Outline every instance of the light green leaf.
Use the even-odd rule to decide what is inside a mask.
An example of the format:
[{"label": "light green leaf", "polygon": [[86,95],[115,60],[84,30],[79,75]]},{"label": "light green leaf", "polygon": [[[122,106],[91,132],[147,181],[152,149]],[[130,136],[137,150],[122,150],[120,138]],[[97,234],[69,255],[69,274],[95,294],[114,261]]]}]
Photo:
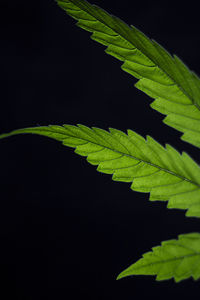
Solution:
[{"label": "light green leaf", "polygon": [[200,148],[200,80],[195,73],[189,70],[176,56],[172,57],[166,50],[153,40],[149,39],[141,32],[133,26],[130,27],[118,18],[109,14],[102,9],[95,5],[90,4],[84,0],[57,0],[58,4],[71,16],[78,21],[76,25],[92,33],[91,38],[107,47],[106,52],[124,62],[122,66],[123,70],[131,74],[140,80],[136,83],[136,87],[155,99],[150,106],[163,114],[167,115],[163,122],[184,133],[181,138],[186,141]]},{"label": "light green leaf", "polygon": [[133,275],[156,275],[156,280],[166,280],[172,278],[177,282],[185,279],[191,277],[195,280],[200,278],[200,233],[191,233],[189,234],[185,234],[179,235],[178,240],[170,240],[162,242],[163,245],[152,248],[152,252],[145,253],[142,258],[118,275],[117,279]]},{"label": "light green leaf", "polygon": [[98,165],[98,171],[108,174],[113,174],[112,179],[116,181],[130,182],[132,190],[140,192],[150,192],[150,200],[153,201],[157,200],[168,201],[168,208],[175,208],[187,210],[186,216],[191,216],[200,217],[200,168],[184,151],[182,155],[169,145],[164,148],[148,135],[146,140],[132,130],[128,130],[128,135],[118,130],[110,128],[110,132],[95,127],[91,128],[82,125],[74,126],[70,125],[56,126],[51,125],[46,127],[38,127],[15,130],[10,133],[0,135],[1,138],[23,133],[31,133],[49,137],[60,141],[66,146],[74,147],[76,153],[83,156],[87,156],[87,161],[94,165]]}]

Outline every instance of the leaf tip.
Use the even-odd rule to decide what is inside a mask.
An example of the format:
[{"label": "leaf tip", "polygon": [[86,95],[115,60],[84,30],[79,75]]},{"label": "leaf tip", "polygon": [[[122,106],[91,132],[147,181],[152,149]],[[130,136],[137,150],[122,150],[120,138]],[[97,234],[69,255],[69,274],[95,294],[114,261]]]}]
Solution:
[{"label": "leaf tip", "polygon": [[123,271],[119,274],[118,275],[116,278],[116,280],[119,280],[127,276],[126,273],[126,271]]},{"label": "leaf tip", "polygon": [[0,134],[0,139],[3,139],[11,136],[16,134],[15,131],[10,131],[12,132]]}]

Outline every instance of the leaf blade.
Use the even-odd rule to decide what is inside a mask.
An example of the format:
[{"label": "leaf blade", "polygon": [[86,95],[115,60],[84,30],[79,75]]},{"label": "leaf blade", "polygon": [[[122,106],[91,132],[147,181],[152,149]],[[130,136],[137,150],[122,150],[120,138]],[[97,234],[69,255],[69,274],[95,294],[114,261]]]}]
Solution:
[{"label": "leaf blade", "polygon": [[[124,62],[121,67],[125,71],[140,80],[135,85],[137,88],[146,93],[155,100],[151,103],[151,107],[163,114],[169,115],[164,119],[164,123],[174,128],[183,133],[181,139],[200,148],[200,81],[196,74],[190,71],[177,56],[172,57],[165,49],[156,42],[150,39],[140,31],[133,26],[129,26],[120,19],[114,16],[109,14],[98,6],[89,4],[86,0],[57,0],[59,6],[65,10],[68,14],[78,21],[77,25],[82,28],[92,33],[91,38],[107,47],[105,52]],[[185,118],[176,118],[178,113]],[[191,124],[196,119],[195,129]],[[173,102],[176,98],[176,103]],[[192,132],[192,139],[190,136]]]},{"label": "leaf blade", "polygon": [[75,152],[81,156],[85,156],[90,164],[98,166],[97,170],[106,174],[113,174],[112,179],[116,181],[127,182],[131,182],[131,189],[135,191],[150,193],[149,201],[168,201],[168,208],[174,208],[187,210],[186,216],[200,217],[200,167],[185,153],[180,154],[172,147],[167,144],[165,148],[149,136],[145,140],[143,137],[131,130],[126,134],[119,130],[111,128],[107,131],[95,127],[91,128],[79,124],[78,126],[69,125],[57,126],[53,125],[40,127],[20,129],[7,134],[0,135],[0,139],[18,134],[29,133],[36,134],[52,138],[63,143],[63,145],[75,148]]},{"label": "leaf blade", "polygon": [[191,277],[195,280],[200,279],[200,268],[198,267],[200,263],[200,233],[191,233],[189,234],[185,234],[179,235],[178,240],[170,240],[162,242],[161,246],[153,247],[151,252],[144,253],[142,258],[119,274],[117,280],[128,276],[139,275],[156,275],[156,281],[165,280],[173,278],[177,282]]}]

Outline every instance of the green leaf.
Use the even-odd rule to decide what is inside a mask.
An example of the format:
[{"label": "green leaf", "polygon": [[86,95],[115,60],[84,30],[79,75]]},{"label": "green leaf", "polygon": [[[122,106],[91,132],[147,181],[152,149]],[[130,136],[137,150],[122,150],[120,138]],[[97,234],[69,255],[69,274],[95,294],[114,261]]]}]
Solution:
[{"label": "green leaf", "polygon": [[112,15],[95,5],[90,4],[84,0],[57,0],[58,4],[71,16],[78,21],[77,25],[82,28],[92,33],[91,38],[107,47],[106,52],[124,62],[121,68],[140,80],[134,85],[156,100],[151,103],[152,108],[167,116],[163,121],[170,126],[184,133],[181,138],[186,141],[200,148],[200,80],[195,73],[190,71],[176,56],[172,57],[166,50],[153,40],[149,39],[141,32],[133,26],[130,27],[118,18]]},{"label": "green leaf", "polygon": [[150,192],[150,200],[153,201],[157,200],[168,201],[168,208],[175,208],[187,210],[186,216],[191,216],[200,217],[200,168],[184,151],[182,155],[169,145],[164,148],[148,135],[146,140],[132,130],[128,130],[128,135],[118,130],[110,128],[110,132],[95,127],[91,128],[82,125],[74,126],[70,125],[56,126],[51,125],[46,127],[40,127],[21,129],[13,131],[11,133],[0,135],[1,138],[23,133],[31,133],[46,136],[60,141],[66,146],[74,147],[76,153],[83,156],[87,156],[87,161],[93,165],[98,165],[98,171],[108,174],[113,174],[112,179],[116,181],[130,182],[132,190],[140,192]]},{"label": "green leaf", "polygon": [[178,240],[170,240],[162,242],[163,245],[152,248],[152,252],[145,253],[142,258],[118,275],[117,279],[133,275],[156,275],[156,281],[164,280],[174,278],[175,282],[178,282],[187,278],[191,277],[195,280],[200,278],[200,233],[191,233],[189,234],[185,234],[179,235]]}]

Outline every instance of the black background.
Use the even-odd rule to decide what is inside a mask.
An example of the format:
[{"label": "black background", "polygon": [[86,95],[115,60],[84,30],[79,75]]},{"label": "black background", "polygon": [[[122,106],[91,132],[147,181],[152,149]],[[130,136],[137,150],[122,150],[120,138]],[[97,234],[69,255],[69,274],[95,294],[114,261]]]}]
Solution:
[{"label": "black background", "polygon": [[[151,297],[164,299],[198,295],[200,291],[199,281],[195,282],[191,279],[175,284],[173,280],[160,282],[156,282],[153,277],[139,276],[116,281],[116,275],[163,240],[174,238],[179,234],[200,230],[199,220],[194,218],[185,218],[183,211],[165,209],[167,204],[160,202],[153,203],[148,201],[148,195],[131,191],[129,184],[113,182],[110,176],[99,173],[83,159],[57,142],[43,137],[25,135],[1,141],[0,198],[0,298],[5,299],[94,299],[102,300],[119,299],[127,300]],[[188,152],[199,162],[198,150],[178,139],[181,134],[162,123],[163,116],[149,107],[150,99],[134,87],[135,79],[120,69],[120,62],[103,52],[105,47],[91,40],[88,33],[75,26],[75,21],[64,13],[53,0],[15,1],[0,1],[0,86],[1,100],[0,123],[2,133],[13,129],[31,126],[66,123],[100,127],[106,129],[110,126],[123,130],[130,128],[143,135],[149,134],[163,144],[169,143],[179,150]],[[178,1],[168,2],[158,1],[117,1],[95,0],[94,3],[138,28],[161,44],[172,53],[176,53],[192,69],[198,73],[200,68],[199,10],[197,1],[182,2],[180,6]]]}]

